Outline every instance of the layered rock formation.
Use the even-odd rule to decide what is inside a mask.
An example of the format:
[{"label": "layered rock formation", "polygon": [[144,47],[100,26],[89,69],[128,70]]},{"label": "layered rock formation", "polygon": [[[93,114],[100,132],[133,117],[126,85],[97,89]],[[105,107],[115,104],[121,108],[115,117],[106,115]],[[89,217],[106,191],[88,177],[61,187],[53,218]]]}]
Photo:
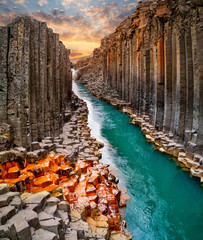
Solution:
[{"label": "layered rock formation", "polygon": [[45,23],[26,17],[19,17],[12,21],[8,26],[0,28],[0,101],[1,149],[8,148],[13,145],[20,146],[29,147],[32,141],[41,141],[44,137],[49,136],[53,137],[60,133],[64,121],[66,109],[71,102],[72,80],[69,56],[69,52],[59,40],[59,35],[54,33]]},{"label": "layered rock formation", "polygon": [[102,68],[102,84],[115,90],[123,101],[130,103],[137,118],[142,118],[151,127],[151,131],[159,131],[163,132],[171,139],[180,144],[181,149],[185,148],[187,152],[194,153],[203,154],[203,83],[202,79],[203,75],[203,59],[202,55],[203,47],[203,1],[170,0],[149,1],[138,3],[137,9],[131,16],[127,18],[116,28],[115,32],[102,40],[99,52],[99,61],[90,64],[90,66],[94,65],[93,70],[80,70],[78,77],[87,82],[92,72],[94,76],[95,68]]},{"label": "layered rock formation", "polygon": [[[22,153],[22,157],[17,150],[24,148],[18,148],[14,151],[10,152],[10,159],[3,157],[0,151],[0,238],[6,237],[10,239],[38,239],[46,235],[47,239],[54,240],[60,239],[64,240],[91,239],[132,239],[131,235],[126,229],[126,224],[119,212],[119,208],[127,206],[125,202],[129,199],[124,189],[119,190],[116,184],[118,180],[111,172],[106,165],[98,162],[101,154],[98,150],[105,145],[99,142],[94,138],[90,137],[90,130],[88,126],[87,119],[88,110],[86,104],[81,100],[75,99],[75,106],[76,110],[72,112],[70,121],[64,124],[63,133],[58,137],[54,139],[48,137],[41,143],[32,143],[33,152],[26,153],[26,149]],[[42,157],[35,153],[41,153],[42,149],[36,150],[39,146],[47,148]],[[11,153],[18,155],[11,158]],[[52,153],[47,155],[51,147]],[[6,193],[9,189],[11,192]]]}]

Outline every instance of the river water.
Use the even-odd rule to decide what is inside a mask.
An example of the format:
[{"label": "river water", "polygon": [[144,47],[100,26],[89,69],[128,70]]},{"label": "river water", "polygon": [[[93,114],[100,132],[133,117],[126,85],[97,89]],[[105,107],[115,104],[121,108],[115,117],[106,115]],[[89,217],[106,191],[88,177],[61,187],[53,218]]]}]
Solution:
[{"label": "river water", "polygon": [[127,206],[124,212],[128,226],[128,230],[133,233],[133,239],[138,240],[177,240],[182,239],[199,240],[203,240],[203,190],[198,181],[185,172],[179,167],[175,163],[170,157],[153,149],[153,145],[147,142],[141,132],[140,128],[130,123],[129,116],[120,112],[114,107],[102,101],[97,99],[82,85],[77,84],[73,82],[73,90],[77,96],[86,102],[89,110],[88,123],[93,137],[100,141],[104,142],[105,146],[101,151],[103,156],[101,161],[117,168],[117,176],[120,178],[119,185],[128,189],[128,195],[132,198],[127,202]]}]

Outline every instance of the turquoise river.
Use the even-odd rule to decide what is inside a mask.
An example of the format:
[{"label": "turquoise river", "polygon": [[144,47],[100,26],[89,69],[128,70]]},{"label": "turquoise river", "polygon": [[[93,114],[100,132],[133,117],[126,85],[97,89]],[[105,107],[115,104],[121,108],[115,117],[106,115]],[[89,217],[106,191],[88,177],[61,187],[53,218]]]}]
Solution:
[{"label": "turquoise river", "polygon": [[191,178],[189,173],[185,172],[168,156],[154,149],[152,144],[148,143],[143,136],[139,127],[131,124],[129,116],[120,112],[114,107],[102,101],[95,98],[84,86],[73,83],[73,89],[77,96],[84,100],[87,104],[89,110],[88,123],[93,137],[100,141],[104,142],[105,146],[101,151],[103,155],[101,162],[108,164],[117,169],[117,175],[119,178],[119,185],[128,189],[128,195],[132,198],[127,202],[127,206],[124,211],[125,219],[127,221],[128,229],[133,235],[133,240],[177,240],[181,239],[196,240],[203,240],[203,189],[200,185],[197,179]]}]

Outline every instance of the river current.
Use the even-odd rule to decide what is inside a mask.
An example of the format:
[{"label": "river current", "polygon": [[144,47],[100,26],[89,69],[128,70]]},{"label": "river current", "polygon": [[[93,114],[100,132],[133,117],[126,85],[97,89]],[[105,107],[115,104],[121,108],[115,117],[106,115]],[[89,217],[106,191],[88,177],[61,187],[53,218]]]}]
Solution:
[{"label": "river current", "polygon": [[177,240],[181,239],[196,240],[203,240],[203,190],[197,179],[191,178],[189,174],[185,172],[168,156],[154,149],[152,144],[148,143],[143,136],[139,127],[131,124],[129,116],[120,112],[113,106],[95,98],[84,86],[73,82],[73,90],[77,96],[86,102],[89,110],[88,123],[91,130],[91,135],[106,145],[101,151],[103,155],[101,161],[116,168],[117,174],[119,178],[119,185],[128,189],[128,195],[132,198],[127,202],[127,206],[124,211],[125,219],[128,225],[128,229],[133,235],[133,240]]}]

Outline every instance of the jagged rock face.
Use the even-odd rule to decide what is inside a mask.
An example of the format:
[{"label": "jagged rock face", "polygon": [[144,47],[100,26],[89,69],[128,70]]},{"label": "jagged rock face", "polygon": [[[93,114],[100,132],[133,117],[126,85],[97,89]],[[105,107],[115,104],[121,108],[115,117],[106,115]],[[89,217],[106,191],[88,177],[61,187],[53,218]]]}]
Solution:
[{"label": "jagged rock face", "polygon": [[103,80],[109,86],[117,90],[123,100],[132,103],[135,112],[138,116],[145,117],[150,119],[150,123],[154,125],[157,130],[173,133],[175,139],[180,142],[185,144],[189,150],[203,154],[203,57],[203,5],[202,1],[168,0],[161,1],[148,1],[138,4],[137,9],[131,16],[127,18],[116,28],[115,32],[102,40],[100,49],[101,53],[103,69]]},{"label": "jagged rock face", "polygon": [[[14,145],[27,147],[31,141],[38,141],[47,136],[53,136],[59,133],[64,120],[65,110],[71,99],[72,80],[70,67],[69,52],[59,40],[59,35],[54,33],[51,29],[47,28],[46,23],[41,22],[27,17],[19,17],[14,20],[8,26],[0,28],[0,119],[0,124],[7,123],[12,127],[14,134]],[[3,137],[7,137],[7,133],[4,133]]]}]

